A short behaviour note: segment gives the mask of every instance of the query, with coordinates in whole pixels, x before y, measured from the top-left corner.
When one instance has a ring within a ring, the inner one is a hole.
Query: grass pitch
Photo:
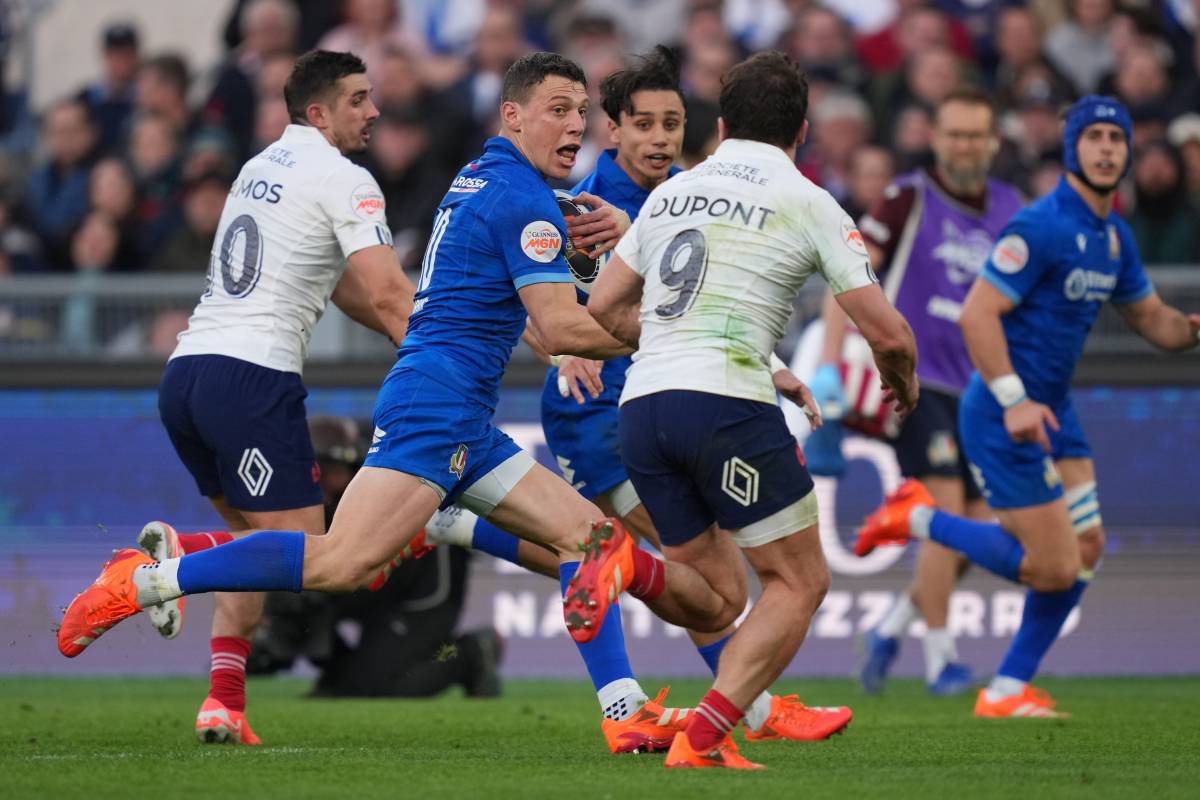
[[[762,773],[664,770],[661,755],[611,756],[603,744],[593,692],[583,682],[513,681],[500,701],[470,701],[454,695],[428,701],[339,701],[303,699],[308,684],[294,680],[251,680],[251,721],[268,746],[258,748],[200,745],[190,729],[207,684],[187,679],[44,679],[0,678],[0,796],[7,798],[300,798],[591,798],[735,798],[984,797],[1029,800],[1051,797],[1196,797],[1200,770],[1200,678],[1050,679],[1041,682],[1074,717],[1069,720],[974,720],[969,698],[934,699],[917,682],[894,681],[883,698],[865,698],[849,680],[785,681],[778,689],[797,692],[814,704],[848,703],[856,712],[847,734],[816,744],[771,742],[745,745],[742,752],[770,767]],[[676,681],[669,700],[675,704],[693,704],[707,686],[699,681]]]

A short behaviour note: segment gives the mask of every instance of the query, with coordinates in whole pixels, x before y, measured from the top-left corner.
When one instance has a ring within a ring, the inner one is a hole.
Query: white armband
[[[1027,399],[1025,388],[1019,376],[1014,373],[1010,373],[997,377],[988,383],[989,389],[1002,408],[1007,409]]]
[[[782,370],[787,370],[788,366],[772,351],[769,361],[769,368],[772,375]]]

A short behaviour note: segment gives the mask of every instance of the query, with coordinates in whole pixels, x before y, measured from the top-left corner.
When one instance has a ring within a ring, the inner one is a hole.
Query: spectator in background
[[[290,123],[290,116],[285,102],[282,97],[261,100],[256,112],[254,145],[252,149],[257,153],[279,139],[285,129]]]
[[[116,271],[138,271],[145,267],[145,255],[140,240],[140,231],[137,216],[137,199],[133,179],[127,164],[119,158],[109,157],[96,163],[91,172],[89,188],[90,211],[103,213],[118,229],[119,239],[113,266]]]
[[[188,68],[182,57],[175,54],[165,54],[149,59],[139,69],[136,87],[136,112],[149,113],[163,119],[172,129],[177,137],[187,138],[196,132],[198,125],[187,104],[187,95],[190,83]]]
[[[1111,45],[1111,31],[1115,8],[1114,0],[1070,0],[1070,18],[1050,31],[1045,40],[1045,53],[1055,68],[1071,82],[1076,94],[1088,94],[1096,91],[1102,78],[1114,69],[1115,61]]]
[[[860,62],[871,72],[886,73],[901,69],[917,54],[933,48],[947,47],[963,59],[973,59],[974,55],[969,35],[962,25],[938,9],[928,6],[924,0],[899,0],[900,13],[890,25],[878,32],[859,39],[856,46]]]
[[[31,172],[26,185],[25,202],[33,227],[40,238],[50,266],[59,269],[70,268],[70,237],[87,212],[89,177],[96,150],[98,135],[85,103],[77,99],[67,99],[53,106],[46,114],[43,126],[47,159]]]
[[[64,349],[81,353],[95,350],[104,337],[98,314],[96,293],[103,276],[113,265],[119,244],[119,233],[114,223],[102,212],[95,211],[88,214],[71,239],[70,253],[72,270],[78,275],[70,294],[65,298],[62,308],[59,334],[60,342]]]
[[[690,101],[696,99],[715,103],[720,99],[721,77],[738,61],[738,55],[733,45],[728,39],[716,38],[698,41],[687,48],[681,72],[681,82],[685,97]]]
[[[1045,159],[1033,168],[1026,181],[1028,188],[1026,193],[1032,200],[1046,195],[1055,190],[1061,178],[1065,173],[1063,166],[1058,160]]]
[[[440,57],[430,52],[421,33],[405,24],[401,11],[402,5],[393,0],[343,0],[342,7],[344,22],[325,34],[318,43],[318,49],[351,52],[363,59],[366,64],[368,78],[374,87],[380,85],[384,78],[381,67],[388,48],[398,47],[408,50],[413,56],[413,63],[421,75],[423,81],[442,87],[447,86],[462,74],[462,62],[452,57]]]
[[[1016,94],[1016,108],[1002,119],[1003,145],[993,164],[993,175],[1015,184],[1032,197],[1042,196],[1031,181],[1031,176],[1046,161],[1061,162],[1062,152],[1060,110],[1069,102],[1069,98],[1057,94],[1051,81],[1041,66],[1036,64],[1024,69],[1012,89]]]
[[[210,171],[188,180],[183,191],[182,213],[183,223],[159,250],[151,264],[151,269],[156,272],[174,272],[201,273],[208,270],[216,233],[226,198],[230,190],[231,180],[228,172]]]
[[[11,205],[7,198],[0,191],[0,279],[9,274],[34,272],[41,268],[42,257],[41,246],[37,236],[30,230],[21,225],[13,219]]]
[[[1200,208],[1200,113],[1193,112],[1181,116],[1172,121],[1167,131],[1167,137],[1171,144],[1179,150],[1185,167],[1185,174],[1184,178],[1193,207]]]
[[[933,46],[915,53],[906,63],[902,72],[881,76],[876,79],[873,92],[875,119],[882,131],[891,127],[895,110],[913,102],[932,110],[952,91],[965,81],[964,64],[950,48],[942,46]]]
[[[1178,151],[1166,140],[1158,140],[1145,145],[1135,154],[1133,170],[1135,202],[1132,213],[1126,215],[1145,263],[1193,264],[1200,260],[1200,232],[1197,228],[1198,212],[1189,199],[1186,186],[1184,164]]]
[[[137,218],[142,231],[142,239],[147,253],[154,254],[173,233],[180,221],[179,196],[181,178],[180,143],[177,130],[165,116],[145,111],[135,116],[130,135],[129,154],[139,199]]]
[[[895,117],[895,121],[892,127],[892,149],[896,159],[895,168],[897,172],[907,172],[932,163],[932,153],[930,147],[932,132],[932,114],[926,106],[918,104],[910,104],[901,108]]]
[[[385,108],[376,122],[365,165],[377,181],[384,196],[387,218],[401,264],[415,270],[420,263],[434,215],[452,175],[430,155],[431,145],[426,116],[419,107]]]
[[[805,69],[809,81],[820,80],[838,84],[850,89],[861,92],[866,89],[867,81],[866,71],[856,57],[849,28],[836,14],[819,5],[809,5],[797,13],[794,26],[783,35],[779,46]]]
[[[465,138],[460,132],[455,170],[482,149],[484,140],[493,135],[498,128],[497,117],[501,85],[507,68],[527,51],[519,15],[510,8],[495,6],[488,10],[479,29],[470,66],[465,76],[442,93],[437,104],[443,118],[454,119],[462,132],[468,132]]]
[[[266,64],[274,58],[290,56],[296,50],[299,30],[299,15],[295,5],[287,0],[252,0],[241,9],[239,20],[242,37],[241,43],[229,55],[220,69],[214,86],[202,110],[204,126],[223,128],[233,140],[235,157],[240,163],[251,157],[257,103],[263,96],[276,97],[279,93],[264,95],[256,90],[257,77]]]
[[[115,150],[125,133],[134,108],[134,87],[139,65],[139,42],[137,30],[132,23],[116,23],[105,29],[102,41],[102,78],[81,90],[80,98],[87,104],[98,131],[100,149],[106,152]]]
[[[1070,95],[1070,83],[1056,71],[1042,55],[1043,33],[1039,19],[1030,9],[1020,6],[1013,6],[1003,9],[998,18],[996,41],[997,63],[992,76],[992,84],[1001,109],[1013,108],[1017,101],[1015,86],[1020,76],[1035,68],[1042,70],[1055,93],[1065,97]]]
[[[1113,82],[1113,89],[1116,96],[1129,107],[1132,116],[1157,116],[1165,118],[1172,115],[1174,105],[1168,71],[1163,62],[1163,53],[1152,46],[1136,45],[1128,50],[1118,63]]]
[[[860,147],[851,160],[848,195],[842,205],[851,218],[857,220],[880,200],[895,174],[894,161],[891,153],[885,148],[872,145]]]
[[[872,130],[870,111],[866,103],[854,93],[844,90],[836,90],[830,92],[820,104],[814,106],[810,113],[810,145],[804,148],[799,168],[806,176],[830,193],[842,205],[849,195],[851,164],[857,151],[870,141]]]

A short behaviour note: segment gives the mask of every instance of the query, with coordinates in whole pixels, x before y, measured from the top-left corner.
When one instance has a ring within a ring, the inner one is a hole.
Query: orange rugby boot
[[[367,587],[369,591],[376,592],[383,588],[393,572],[403,563],[410,560],[419,559],[434,549],[436,545],[427,543],[425,531],[423,528],[401,552],[387,563],[383,567]]]
[[[740,755],[732,738],[728,736],[709,752],[699,753],[693,749],[686,733],[680,732],[675,737],[665,759],[665,767],[670,768],[725,768],[755,770],[766,768],[762,765],[752,762]]]
[[[206,698],[198,714],[195,725],[196,737],[203,743],[227,743],[247,745],[261,745],[262,741],[252,731],[243,712],[231,710],[212,696]]]
[[[132,578],[134,571],[140,566],[153,563],[151,559],[136,549],[126,548],[116,552],[112,559],[105,563],[98,578],[86,589],[75,597],[65,611],[58,633],[58,648],[65,657],[74,657],[80,654],[93,642],[119,622],[143,610],[137,603],[137,590]]]
[[[182,557],[184,552],[175,529],[165,522],[154,521],[144,526],[136,540],[138,547],[152,559],[156,561]],[[177,637],[182,629],[186,601],[186,597],[181,597],[148,606],[145,610],[152,625],[164,638],[173,639]]]
[[[761,728],[756,731],[745,727],[746,738],[751,741],[770,740],[819,741],[843,732],[852,719],[852,710],[847,707],[808,707],[795,695],[782,696],[772,696],[770,713]]]
[[[617,520],[607,518],[594,524],[581,549],[584,555],[578,571],[569,583],[563,598],[564,616],[569,633],[576,642],[589,642],[598,632],[609,607],[632,582],[634,570],[633,548],[637,546]]]
[[[638,753],[663,751],[670,747],[675,734],[683,730],[687,722],[690,709],[670,708],[662,706],[670,687],[664,687],[653,700],[647,700],[632,716],[620,721],[606,718],[602,721],[602,730],[611,753]]]
[[[975,717],[984,718],[1067,718],[1071,714],[1056,710],[1056,703],[1045,690],[1026,685],[1024,691],[1020,694],[994,700],[988,698],[986,689],[980,690],[974,710]]]
[[[915,506],[935,506],[934,500],[925,487],[918,480],[908,479],[894,492],[886,497],[882,505],[868,517],[858,532],[858,536],[854,546],[854,554],[862,558],[881,545],[897,545],[907,543],[911,537],[908,524],[909,514]]]

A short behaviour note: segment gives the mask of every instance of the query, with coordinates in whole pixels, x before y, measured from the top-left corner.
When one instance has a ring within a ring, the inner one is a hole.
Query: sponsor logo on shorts
[[[464,472],[467,461],[468,449],[465,444],[460,444],[450,459],[449,468],[449,472],[461,478]]]
[[[934,467],[946,467],[955,465],[958,460],[958,448],[953,435],[948,431],[937,431],[932,435],[927,450],[927,455],[930,465]]]
[[[251,497],[260,497],[265,495],[274,470],[258,448],[248,448],[243,452],[237,472]]]
[[[365,221],[373,222],[383,218],[385,209],[385,201],[378,188],[373,184],[361,184],[355,188],[351,196],[351,207],[356,216]]]
[[[758,501],[759,485],[759,474],[756,469],[735,455],[723,464],[722,485],[721,490],[745,508]]]
[[[1028,243],[1020,236],[1015,234],[1010,234],[998,241],[992,251],[991,260],[996,269],[1005,274],[1014,274],[1020,271],[1028,263],[1029,255]]]
[[[543,220],[539,220],[530,223],[525,226],[521,234],[520,244],[523,252],[532,260],[542,263],[551,263],[557,258],[562,247],[562,236],[557,228],[551,222]]]

